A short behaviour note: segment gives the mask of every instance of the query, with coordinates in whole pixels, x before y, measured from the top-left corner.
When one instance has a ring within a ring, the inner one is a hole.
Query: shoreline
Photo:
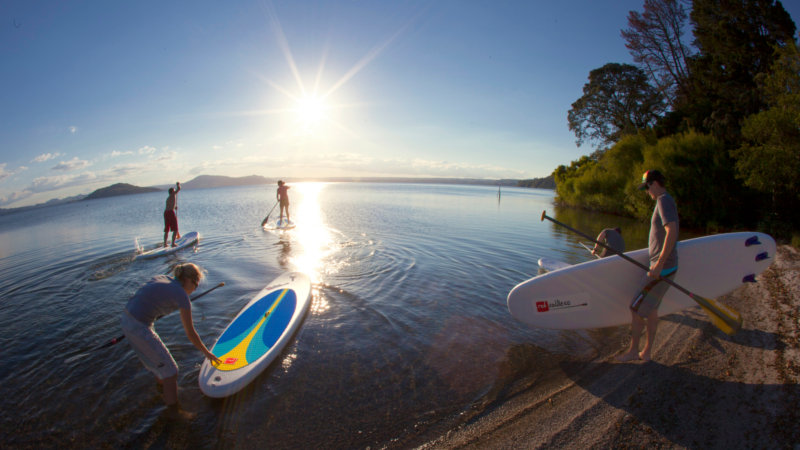
[[[559,363],[564,381],[550,386],[531,386],[496,402],[495,406],[420,446],[425,449],[454,448],[607,448],[614,447],[721,448],[793,448],[800,444],[800,318],[800,251],[788,245],[779,245],[776,259],[769,269],[757,277],[758,283],[745,285],[718,299],[740,311],[744,319],[742,330],[734,336],[727,336],[712,326],[698,307],[664,317],[660,320],[652,362],[616,363],[611,355],[602,355],[590,361],[563,361]]]

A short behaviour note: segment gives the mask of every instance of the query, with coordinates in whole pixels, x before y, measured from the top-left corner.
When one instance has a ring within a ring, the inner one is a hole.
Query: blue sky
[[[22,206],[91,191],[120,181],[142,186],[187,181],[201,174],[236,176],[257,175],[282,178],[383,176],[422,177],[530,178],[547,176],[557,167],[592,151],[591,147],[577,147],[565,119],[572,102],[579,98],[590,71],[609,62],[632,62],[620,36],[629,10],[642,10],[642,0],[492,1],[219,1],[163,2],[52,1],[6,0],[0,8],[0,207]],[[784,4],[796,22],[800,19],[800,6]]]

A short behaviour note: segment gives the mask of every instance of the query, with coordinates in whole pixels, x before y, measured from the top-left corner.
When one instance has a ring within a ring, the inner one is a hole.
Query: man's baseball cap
[[[657,181],[663,186],[665,183],[665,177],[660,171],[656,170],[647,170],[642,176],[642,183],[638,187],[639,190],[645,190],[651,182]]]

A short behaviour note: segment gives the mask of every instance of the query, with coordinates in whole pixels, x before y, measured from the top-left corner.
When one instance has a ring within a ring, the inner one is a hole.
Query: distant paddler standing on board
[[[176,210],[177,210],[177,193],[181,190],[180,183],[176,181],[176,188],[169,188],[169,194],[166,203],[166,207],[164,213],[164,221],[165,225],[163,246],[167,247],[168,232],[172,229],[172,247],[176,246],[175,242],[176,238],[180,240],[180,235],[178,231],[178,226]]]
[[[632,318],[632,333],[630,346],[626,352],[616,358],[619,362],[624,362],[638,359],[650,361],[658,322],[658,308],[664,295],[670,286],[660,278],[674,279],[678,268],[678,255],[676,248],[679,231],[679,221],[676,203],[665,189],[665,177],[657,170],[650,170],[644,173],[639,189],[645,190],[656,203],[651,220],[651,226],[649,236],[649,249],[650,265],[641,290],[634,298],[630,307]],[[644,348],[639,353],[639,340],[645,327],[647,332]]]
[[[618,226],[614,228],[607,228],[602,230],[597,236],[596,241],[606,244],[607,246],[620,253],[625,253],[625,244],[621,234],[621,230]],[[591,253],[602,258],[615,254],[615,253],[605,247],[601,247],[596,243]]]
[[[287,220],[288,221],[290,220],[289,211],[289,203],[288,190],[290,187],[285,184],[282,180],[277,181],[278,186],[276,196],[280,206],[279,213],[279,223],[281,223],[285,212]]]

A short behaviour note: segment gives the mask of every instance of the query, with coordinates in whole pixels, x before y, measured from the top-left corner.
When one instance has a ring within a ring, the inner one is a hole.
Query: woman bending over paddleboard
[[[290,220],[289,211],[289,203],[288,190],[290,187],[285,184],[282,180],[279,180],[276,195],[278,201],[280,205],[280,209],[279,213],[281,222],[284,215],[284,210],[288,222]]]
[[[160,275],[153,278],[144,285],[129,299],[121,318],[122,329],[143,365],[155,375],[159,384],[163,387],[163,398],[172,414],[185,415],[178,406],[177,385],[178,365],[154,329],[154,322],[159,318],[176,310],[180,310],[182,324],[189,341],[213,363],[220,364],[220,360],[208,350],[195,330],[192,317],[190,294],[195,291],[203,276],[202,270],[196,265],[191,263],[183,263],[174,268],[174,277]]]

